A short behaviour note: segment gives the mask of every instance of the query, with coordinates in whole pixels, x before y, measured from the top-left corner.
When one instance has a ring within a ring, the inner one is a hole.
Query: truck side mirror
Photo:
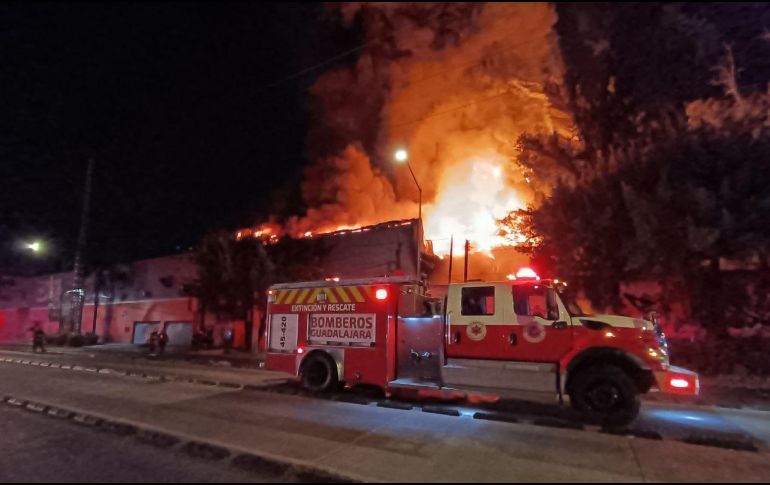
[[[558,308],[553,308],[553,307],[548,309],[548,320],[550,320],[555,321],[559,319],[559,312]]]

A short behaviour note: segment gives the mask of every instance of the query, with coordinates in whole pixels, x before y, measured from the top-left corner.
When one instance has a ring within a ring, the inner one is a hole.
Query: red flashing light
[[[536,272],[532,269],[528,267],[524,267],[524,268],[519,269],[515,276],[517,277],[515,278],[530,278],[539,279],[539,277]]]
[[[300,348],[297,349],[297,353],[299,354],[303,354],[304,353],[304,349],[300,347]]]
[[[670,384],[673,388],[684,389],[688,388],[690,384],[689,383],[686,379],[678,378],[673,378],[670,380]]]
[[[388,290],[383,288],[381,288],[376,290],[375,294],[375,298],[378,300],[382,301],[387,299],[388,297]]]

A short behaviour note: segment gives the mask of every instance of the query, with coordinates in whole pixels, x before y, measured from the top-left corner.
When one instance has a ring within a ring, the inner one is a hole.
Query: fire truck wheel
[[[316,352],[308,357],[303,363],[301,373],[301,379],[303,387],[312,392],[329,392],[337,389],[339,382],[336,363],[326,353]]]
[[[640,397],[635,383],[631,377],[620,368],[612,365],[596,365],[579,371],[570,385],[570,398],[572,406],[583,415],[586,420],[590,423],[615,426],[628,424],[636,418],[640,407]]]

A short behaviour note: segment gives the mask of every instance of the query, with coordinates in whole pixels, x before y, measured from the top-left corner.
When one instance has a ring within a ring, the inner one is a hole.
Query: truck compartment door
[[[430,317],[399,317],[397,332],[398,343],[397,354],[398,361],[397,366],[397,376],[399,380],[411,380],[417,383],[432,383],[436,384],[440,383],[441,366],[443,362],[443,320],[439,315]]]
[[[287,314],[270,314],[269,337],[269,350],[273,352],[293,352],[297,349],[299,315],[295,313]]]

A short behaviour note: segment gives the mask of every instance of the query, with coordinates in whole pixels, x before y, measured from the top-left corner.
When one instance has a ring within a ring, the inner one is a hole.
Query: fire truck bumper
[[[698,375],[694,372],[680,367],[670,366],[666,371],[655,371],[655,377],[658,388],[663,392],[667,394],[686,396],[694,396],[698,395],[700,387]]]

